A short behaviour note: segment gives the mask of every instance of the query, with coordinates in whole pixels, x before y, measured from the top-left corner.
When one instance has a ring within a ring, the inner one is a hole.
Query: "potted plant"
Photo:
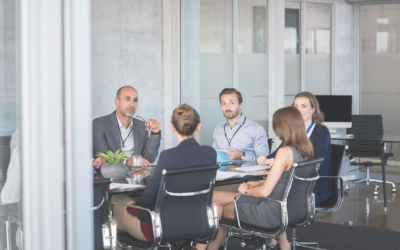
[[[103,153],[97,153],[96,157],[101,157],[108,162],[102,167],[100,171],[104,178],[111,178],[118,179],[125,178],[129,172],[129,168],[122,162],[126,159],[127,159],[127,155],[123,152],[119,152],[119,150],[118,150],[114,153],[109,150],[107,154]]]

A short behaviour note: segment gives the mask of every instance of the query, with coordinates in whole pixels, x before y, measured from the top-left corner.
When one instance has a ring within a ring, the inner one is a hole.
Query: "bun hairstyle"
[[[294,107],[294,100],[299,97],[304,97],[308,98],[310,102],[311,108],[315,108],[315,111],[312,116],[312,121],[318,124],[322,124],[324,121],[324,115],[322,111],[320,110],[319,103],[317,99],[312,93],[308,92],[299,92],[295,97],[291,106]]]
[[[196,110],[191,107],[190,105],[186,104],[180,104],[173,112],[171,122],[175,128],[178,133],[183,136],[192,136],[200,122],[200,118]]]
[[[278,110],[274,113],[273,118],[273,129],[275,133],[283,143],[284,146],[294,146],[302,158],[308,157],[308,159],[312,159],[314,154],[313,147],[307,136],[305,127],[303,119],[301,113],[296,108],[292,107],[286,107]]]

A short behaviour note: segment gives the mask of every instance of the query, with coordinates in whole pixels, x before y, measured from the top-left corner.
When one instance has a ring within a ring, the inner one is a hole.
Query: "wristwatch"
[[[154,135],[161,135],[161,130],[158,132],[152,132],[151,130],[151,134]]]
[[[240,159],[243,160],[245,159],[245,152],[243,152],[243,157],[242,155]]]

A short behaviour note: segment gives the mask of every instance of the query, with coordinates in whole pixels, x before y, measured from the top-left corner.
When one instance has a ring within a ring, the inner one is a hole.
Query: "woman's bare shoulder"
[[[292,154],[292,150],[291,147],[287,146],[283,146],[285,147],[282,147],[278,150],[277,155],[280,154],[282,156],[288,155]]]

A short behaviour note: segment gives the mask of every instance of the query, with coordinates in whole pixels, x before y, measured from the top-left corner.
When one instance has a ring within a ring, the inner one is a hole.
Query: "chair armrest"
[[[161,223],[161,219],[159,213],[157,213],[146,208],[136,205],[132,205],[120,203],[114,203],[110,205],[109,212],[110,220],[114,219],[113,218],[113,216],[112,209],[114,205],[123,206],[127,207],[134,208],[145,211],[149,213],[151,217],[153,231],[153,235],[154,239],[152,247],[149,249],[153,249],[156,247],[160,240],[162,233],[161,228],[162,230]]]
[[[340,184],[340,191],[338,194],[338,201],[333,208],[328,208],[316,207],[316,211],[323,212],[331,212],[329,213],[335,212],[340,209],[341,206],[343,202],[344,195],[343,180],[341,177],[335,176],[320,176],[320,178],[325,178],[338,179]]]
[[[90,209],[93,211],[98,210],[103,204],[105,200],[105,197],[103,196],[102,200],[99,205],[95,206]]]

